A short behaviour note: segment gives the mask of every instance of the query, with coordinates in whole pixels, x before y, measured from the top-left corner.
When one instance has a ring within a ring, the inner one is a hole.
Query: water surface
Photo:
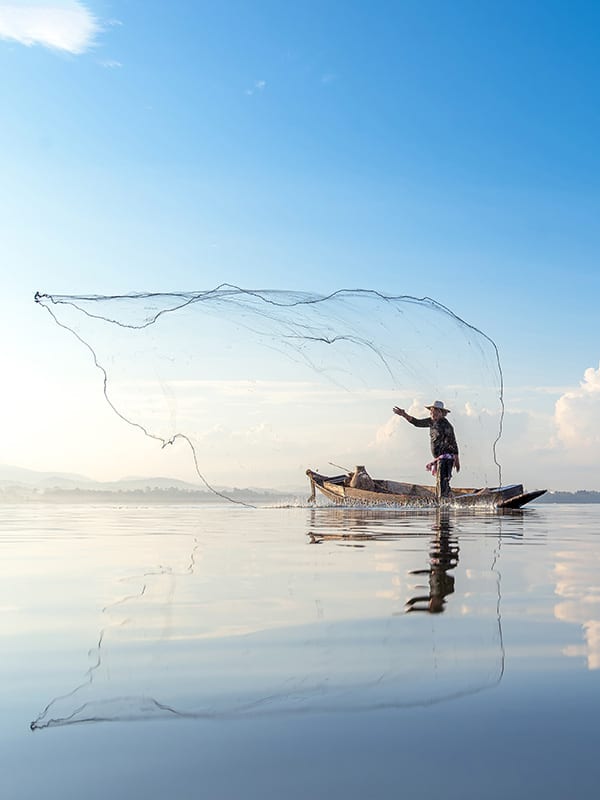
[[[14,505],[0,507],[3,717],[0,723],[3,779],[7,798],[62,797],[228,798],[401,796],[416,792],[425,797],[531,797],[561,798],[595,791],[600,774],[597,758],[600,675],[600,506],[536,506],[506,515],[325,508],[139,507]]]

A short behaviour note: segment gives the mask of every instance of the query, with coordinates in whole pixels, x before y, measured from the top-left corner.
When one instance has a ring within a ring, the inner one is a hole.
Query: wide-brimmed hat
[[[439,400],[435,400],[432,404],[433,405],[425,406],[425,407],[430,410],[434,408],[438,409],[445,413],[450,413],[450,410],[445,408],[443,402]]]

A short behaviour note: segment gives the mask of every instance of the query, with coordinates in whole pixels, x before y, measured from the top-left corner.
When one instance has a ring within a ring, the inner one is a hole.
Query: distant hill
[[[56,487],[64,488],[107,489],[120,490],[154,488],[169,488],[174,487],[182,489],[197,490],[199,485],[183,481],[175,478],[159,477],[148,477],[128,476],[116,481],[96,481],[86,476],[78,474],[57,472],[45,472],[4,465],[0,465],[0,486],[13,485],[29,486],[37,488]]]
[[[558,491],[548,492],[534,502],[539,503],[600,503],[600,491],[579,490],[574,492],[562,491]]]
[[[142,489],[178,489],[182,491],[198,491],[199,486],[179,479],[163,477],[127,477],[117,481],[103,482],[96,485],[104,489],[112,489],[118,491],[122,491]]]
[[[43,472],[7,465],[0,465],[0,486],[9,484],[35,487],[56,486],[72,487],[84,485],[88,486],[95,482],[85,476],[77,474],[57,472]]]
[[[4,465],[0,465],[0,502],[100,503],[212,503],[219,502],[219,496],[205,487],[174,478],[162,477],[127,477],[117,481],[95,481],[85,476],[67,473],[43,472]],[[230,499],[245,503],[255,504],[296,502],[308,492],[303,490],[287,491],[249,487],[242,488],[228,487],[213,487],[224,495],[223,500]]]

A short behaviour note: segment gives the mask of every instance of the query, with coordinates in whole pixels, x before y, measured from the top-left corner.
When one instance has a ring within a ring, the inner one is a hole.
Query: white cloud
[[[26,46],[40,45],[74,54],[81,54],[91,47],[100,28],[99,21],[80,0],[21,0],[21,2],[4,2],[0,1],[0,38],[17,42]]]
[[[392,441],[398,438],[399,426],[399,417],[394,415],[389,417],[389,419],[382,425],[376,428],[375,433],[374,440],[370,443],[369,447],[385,447],[393,442],[395,447],[397,444]]]
[[[262,92],[266,87],[267,84],[265,80],[256,80],[253,84],[252,88],[246,90],[246,95],[251,95]]]
[[[600,465],[598,459],[598,450],[600,446],[600,364],[598,368],[585,369],[582,382],[575,386],[518,387],[507,392],[507,404],[503,435],[499,445],[499,457],[503,467],[503,476],[510,482],[514,480],[528,484],[530,488],[544,488],[573,491],[579,489],[598,490],[600,486]]]
[[[600,445],[600,427],[598,423],[600,416],[600,364],[598,369],[588,368],[584,374],[584,379],[577,389],[565,392],[558,400],[555,407],[555,421],[558,440],[572,455],[577,455],[578,460],[597,462],[598,449]]]

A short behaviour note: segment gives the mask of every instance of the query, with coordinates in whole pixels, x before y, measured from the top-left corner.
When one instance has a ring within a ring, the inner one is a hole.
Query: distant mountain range
[[[57,502],[140,502],[214,502],[218,496],[205,487],[174,478],[162,477],[125,477],[116,481],[96,481],[83,475],[58,472],[43,472],[0,464],[0,502],[30,501]],[[306,492],[255,488],[232,488],[216,486],[215,490],[229,498],[249,502],[296,501]]]
[[[205,487],[178,479],[165,477],[125,477],[117,481],[96,481],[85,476],[71,473],[38,471],[0,464],[0,502],[159,502],[166,503],[215,502],[217,495]],[[229,498],[246,502],[296,502],[307,493],[300,489],[285,491],[249,487],[243,488],[230,488],[218,486],[214,488]],[[566,491],[549,492],[538,499],[536,503],[600,503],[600,491],[579,490],[574,492]]]
[[[579,490],[574,492],[564,491],[556,491],[548,492],[535,501],[537,503],[575,503],[579,504],[586,503],[600,503],[600,491],[583,490]]]
[[[11,484],[41,488],[47,486],[57,486],[66,487],[85,484],[89,485],[95,482],[84,476],[76,474],[56,472],[43,472],[6,465],[0,465],[0,486]]]

